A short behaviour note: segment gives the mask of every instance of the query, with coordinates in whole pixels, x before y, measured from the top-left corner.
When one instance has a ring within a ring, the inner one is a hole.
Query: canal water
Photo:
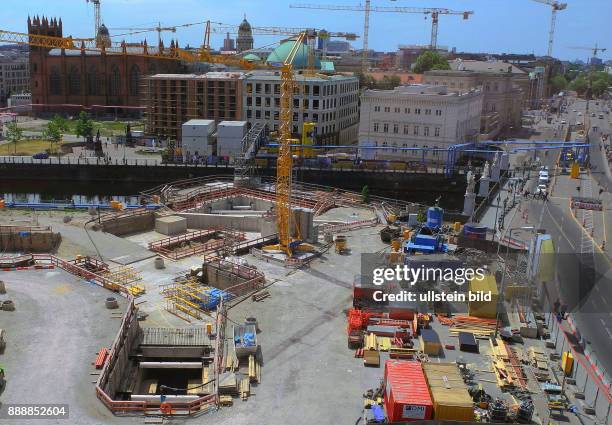
[[[112,200],[120,201],[126,206],[140,206],[140,198],[139,193],[157,185],[134,182],[119,182],[109,183],[78,181],[68,183],[64,181],[24,180],[0,181],[0,197],[8,203],[14,202],[21,203],[53,203],[57,204],[106,205]],[[423,191],[412,191],[401,188],[394,188],[389,190],[380,191],[371,191],[370,194],[384,197],[429,205],[433,205],[441,194],[434,191],[427,192]],[[453,211],[460,211],[463,205],[463,197],[456,193],[443,193],[440,199],[440,206],[446,210]]]

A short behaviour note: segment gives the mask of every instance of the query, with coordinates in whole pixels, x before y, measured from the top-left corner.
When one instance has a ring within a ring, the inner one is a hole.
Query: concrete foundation
[[[19,230],[18,228],[4,229],[0,228],[0,251],[5,252],[47,253],[54,251],[61,241],[61,234],[55,233],[50,229],[46,230],[33,230],[35,231]]]
[[[186,232],[188,225],[187,221],[185,218],[178,216],[171,216],[159,218],[155,220],[155,230],[159,233],[170,236],[177,235]]]
[[[155,225],[155,213],[151,211],[147,213],[133,216],[120,217],[112,220],[107,220],[102,223],[102,228],[104,232],[119,236],[150,231],[154,229]]]

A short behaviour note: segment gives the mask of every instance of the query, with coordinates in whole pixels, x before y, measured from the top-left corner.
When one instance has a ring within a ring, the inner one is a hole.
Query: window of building
[[[374,132],[378,132],[379,130],[379,123],[374,123],[373,126],[373,130]]]
[[[255,106],[257,107],[261,107],[261,99],[263,98],[259,97],[256,97],[255,100]]]
[[[434,130],[434,135],[435,137],[439,137],[440,135],[440,128],[438,127],[437,126]]]
[[[413,135],[418,136],[419,134],[419,126],[414,126],[413,131]]]
[[[414,113],[418,115],[422,114],[421,113],[421,109],[419,108],[415,108]]]
[[[389,111],[390,113],[390,107],[385,107],[384,110],[384,112],[388,113]]]
[[[431,109],[426,109],[425,111],[425,115],[431,115]]]
[[[267,84],[267,82],[264,86],[264,93],[267,94],[271,94],[271,84]]]
[[[320,92],[320,86],[318,85],[313,85],[313,96],[319,96]]]
[[[398,124],[394,124],[393,127],[393,133],[395,134],[399,133],[399,126]]]
[[[269,118],[270,120],[270,112],[269,110],[265,110],[264,113],[264,118],[268,120]]]
[[[279,120],[279,111],[274,111],[273,115],[273,119],[275,120]]]
[[[247,96],[246,103],[247,107],[251,107],[253,102],[252,103],[253,98],[249,96],[248,98]]]
[[[252,117],[252,110],[248,109],[250,110],[247,110],[247,119],[251,119]]]
[[[388,133],[389,129],[389,124],[385,123],[383,125],[383,131],[384,133]]]
[[[424,128],[424,136],[427,136],[425,137],[429,136],[429,128],[430,127],[426,126]]]
[[[252,84],[253,83],[247,83],[246,86],[246,90],[247,94],[251,94],[253,89]]]
[[[404,125],[403,128],[403,134],[407,135],[408,133],[409,135],[409,125]]]
[[[442,110],[436,110],[436,116],[442,116]]]
[[[55,66],[51,68],[50,78],[49,76],[50,94],[53,95],[62,95],[62,81],[58,67]],[[0,75],[1,77],[1,72]]]
[[[256,83],[255,86],[255,92],[258,94],[260,94],[262,89],[262,84],[260,83]]]
[[[404,111],[404,113],[409,114],[410,112],[410,108],[405,108]]]
[[[319,120],[319,114],[315,113],[313,113],[313,122],[318,122]]]
[[[271,105],[271,98],[269,97],[267,97],[263,100],[265,100],[265,107],[270,107]]]
[[[93,96],[98,96],[100,93],[100,88],[98,71],[96,66],[92,65],[89,69],[87,75],[87,81],[88,95]]]
[[[70,95],[81,95],[81,75],[79,70],[76,66],[72,66],[69,73],[68,80],[68,87]]]
[[[121,77],[118,66],[114,64],[111,68],[110,78],[109,85],[109,93],[113,96],[119,96],[121,92]]]
[[[374,112],[380,112],[380,106],[374,106]]]
[[[255,118],[257,119],[261,119],[261,112],[260,110],[256,110],[255,113]]]
[[[312,109],[319,109],[319,100],[317,99],[313,99],[313,102]]]
[[[400,109],[399,107],[395,107],[394,110],[395,113],[400,113]]]

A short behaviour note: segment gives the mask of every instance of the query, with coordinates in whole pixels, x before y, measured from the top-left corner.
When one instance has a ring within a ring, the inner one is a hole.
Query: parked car
[[[44,152],[40,152],[42,153],[37,153],[32,156],[35,159],[47,159],[49,158],[49,154]]]

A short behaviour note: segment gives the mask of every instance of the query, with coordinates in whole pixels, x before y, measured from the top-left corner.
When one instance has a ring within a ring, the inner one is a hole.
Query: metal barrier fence
[[[610,424],[612,423],[612,404],[611,381],[608,375],[598,364],[590,347],[581,347],[580,337],[570,316],[566,321],[559,321],[555,313],[546,313],[546,321],[550,334],[550,340],[554,343],[556,352],[561,356],[565,352],[570,352],[574,358],[574,364],[571,374],[565,378],[574,379],[577,390],[584,395],[584,404],[594,409],[596,422]],[[552,311],[552,302],[546,298],[545,302],[544,311]]]

